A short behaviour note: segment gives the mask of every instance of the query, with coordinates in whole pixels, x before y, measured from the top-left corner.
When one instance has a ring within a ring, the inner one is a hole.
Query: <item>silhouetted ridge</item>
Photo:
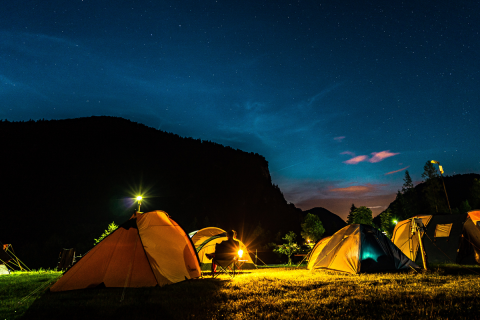
[[[58,252],[64,247],[75,247],[80,254],[88,251],[110,222],[122,223],[130,217],[134,209],[132,198],[139,192],[144,192],[146,196],[141,208],[143,212],[160,209],[167,212],[189,232],[208,224],[226,229],[235,228],[245,243],[255,240],[250,236],[258,224],[272,233],[300,229],[301,211],[286,202],[278,186],[272,184],[267,162],[264,157],[199,139],[184,138],[120,118],[102,116],[63,120],[15,122],[0,121],[0,132],[5,152],[1,160],[3,181],[1,192],[4,199],[4,219],[0,226],[0,238],[5,243],[11,242],[28,265],[47,267],[55,265]]]

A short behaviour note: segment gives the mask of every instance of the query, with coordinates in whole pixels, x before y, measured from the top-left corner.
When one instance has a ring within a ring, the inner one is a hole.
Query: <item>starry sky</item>
[[[263,155],[268,161],[273,183],[278,184],[288,201],[305,210],[319,205],[345,218],[351,205],[370,207],[375,215],[386,208],[402,185],[406,169],[419,184],[425,161],[433,159],[440,161],[447,175],[480,172],[480,150],[478,142],[480,111],[480,1],[385,1],[255,0],[231,1],[223,0],[127,1],[93,0],[45,1],[3,0],[0,12],[0,120],[61,119],[104,115],[121,117],[182,136],[210,141]]]

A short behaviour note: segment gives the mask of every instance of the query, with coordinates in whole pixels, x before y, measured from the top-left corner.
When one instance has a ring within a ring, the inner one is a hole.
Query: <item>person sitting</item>
[[[238,253],[240,246],[239,242],[236,238],[236,231],[232,230],[227,232],[227,240],[223,241],[220,243],[216,244],[214,253],[206,254],[207,258],[212,259],[212,273],[216,272],[216,265],[215,261],[222,260],[232,260]]]

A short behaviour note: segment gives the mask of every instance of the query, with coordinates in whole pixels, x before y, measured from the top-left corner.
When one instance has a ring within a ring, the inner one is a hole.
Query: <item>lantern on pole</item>
[[[452,213],[451,208],[449,202],[448,196],[446,190],[445,184],[444,182],[443,175],[444,171],[443,168],[438,161],[434,160],[431,160],[431,163],[438,164],[444,189],[444,190],[446,196],[447,202],[449,209],[451,215]]]
[[[138,212],[140,212],[141,204],[142,198],[143,200],[142,195],[141,197],[140,195],[136,197],[136,201],[138,202]]]

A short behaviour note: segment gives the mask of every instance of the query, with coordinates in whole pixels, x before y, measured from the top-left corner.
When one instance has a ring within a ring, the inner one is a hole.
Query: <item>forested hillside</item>
[[[480,175],[475,173],[454,175],[442,177],[436,168],[429,161],[424,165],[423,182],[415,186],[413,184],[408,171],[406,171],[404,179],[404,184],[398,192],[395,200],[390,204],[388,208],[374,219],[374,223],[381,226],[381,217],[390,217],[384,220],[395,220],[400,221],[418,215],[453,214],[459,214],[468,212],[469,210],[480,209]],[[393,230],[394,225],[390,224],[390,231]]]
[[[180,137],[120,118],[104,117],[91,117],[57,121],[0,122],[0,135],[4,152],[0,161],[2,170],[2,221],[0,225],[0,241],[13,244],[17,253],[30,267],[54,267],[60,248],[75,247],[80,254],[88,251],[110,222],[121,223],[130,217],[136,205],[132,199],[138,194],[144,194],[141,211],[164,210],[188,232],[207,226],[236,229],[243,242],[255,244],[256,237],[265,240],[279,232],[299,231],[302,217],[301,210],[286,202],[278,186],[272,184],[267,162],[263,156],[234,149],[210,142]]]

